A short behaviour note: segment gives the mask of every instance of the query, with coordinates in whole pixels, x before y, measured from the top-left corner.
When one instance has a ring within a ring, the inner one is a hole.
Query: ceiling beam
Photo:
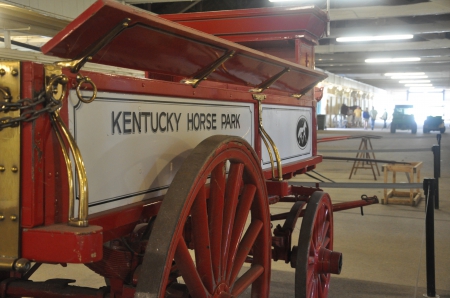
[[[30,30],[17,30],[17,32],[23,33],[20,35],[34,35],[53,36],[63,28],[68,25],[70,21],[44,15],[25,8],[11,6],[9,5],[0,5],[0,29],[12,29],[21,28],[30,27]]]
[[[448,14],[450,13],[450,1],[446,0],[432,0],[429,2],[425,2],[413,4],[393,6],[379,6],[357,7],[347,8],[331,9],[329,13],[331,21],[356,20],[361,19],[376,19],[400,17],[433,15]]]
[[[439,33],[450,32],[450,21],[442,21],[444,22],[439,22],[423,24],[399,24],[391,25],[393,24],[385,25],[366,25],[354,27],[342,28],[332,28],[329,36],[322,37],[322,39],[342,37],[345,36],[355,36],[362,35],[366,36],[375,35],[387,35],[395,33],[396,34],[424,34]]]
[[[391,64],[368,65],[366,64],[341,65],[323,66],[319,63],[316,62],[316,67],[327,70],[332,73],[339,74],[353,75],[360,74],[371,74],[376,75],[380,74],[384,75],[385,73],[392,72],[419,72],[432,73],[436,74],[438,76],[445,76],[449,77],[448,69],[450,68],[450,61],[445,62],[435,63],[420,63],[398,64],[391,63]]]
[[[402,42],[396,43],[392,42],[386,43],[357,43],[337,45],[332,44],[330,45],[320,45],[315,47],[315,51],[316,55],[323,54],[347,53],[352,52],[384,52],[407,51],[424,50],[441,49],[445,48],[446,49],[450,49],[450,40],[446,39],[433,39],[435,40],[416,42]]]

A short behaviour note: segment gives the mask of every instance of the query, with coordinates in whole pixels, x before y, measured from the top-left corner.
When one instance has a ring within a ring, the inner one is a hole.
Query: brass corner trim
[[[259,129],[261,137],[265,145],[268,152],[271,164],[272,174],[272,180],[281,181],[283,180],[282,167],[280,155],[277,147],[275,143],[270,136],[266,131],[263,126],[262,113],[262,101],[266,99],[266,95],[262,94],[252,94],[253,99],[257,100],[258,104],[259,118]],[[278,177],[275,173],[274,155],[275,155],[275,159],[277,163]]]
[[[8,126],[0,129],[0,211],[0,231],[2,231],[2,239],[0,242],[0,269],[14,270],[13,266],[15,260],[20,258],[20,200],[21,144],[21,126],[19,121],[14,125]],[[19,107],[14,107],[14,104],[20,104],[21,76],[21,66],[19,61],[2,61],[0,64],[0,108],[5,108],[1,113],[0,118],[5,117],[18,119],[22,113]]]
[[[87,176],[80,150],[69,130],[61,118],[60,113],[61,103],[51,112],[51,123],[57,137],[65,163],[68,177],[69,199],[69,213],[68,224],[73,226],[84,227],[88,226],[88,189]],[[48,73],[46,67],[46,95],[50,101],[62,102],[65,98],[68,80],[66,76],[62,74],[62,67],[53,65],[48,67]],[[73,172],[72,162],[70,158],[70,154],[63,139],[67,140],[75,165],[75,171],[78,182],[79,201],[78,212],[78,217],[75,217],[75,199],[74,180],[75,176]]]
[[[253,99],[261,102],[262,101],[266,99],[266,95],[264,94],[259,94],[253,93],[252,95]]]

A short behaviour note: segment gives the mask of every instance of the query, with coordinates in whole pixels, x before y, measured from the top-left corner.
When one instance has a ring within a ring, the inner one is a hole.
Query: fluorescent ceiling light
[[[300,2],[300,0],[269,0],[269,2]]]
[[[400,80],[399,83],[430,83],[430,80]]]
[[[365,62],[368,63],[383,63],[400,62],[414,62],[419,61],[422,59],[418,57],[405,57],[403,58],[376,58],[366,59]]]
[[[397,40],[412,39],[414,35],[410,34],[406,34],[404,35],[394,35],[374,36],[364,36],[346,37],[342,37],[336,38],[337,43],[338,42],[353,42],[372,41],[393,40]]]
[[[407,72],[403,73],[385,73],[385,76],[409,76],[414,75],[412,76],[421,75],[425,75],[425,73],[423,72]]]
[[[429,84],[405,84],[405,86],[410,87],[429,87],[433,86],[431,83]]]
[[[433,87],[410,87],[408,90],[411,92],[424,92],[435,91],[440,90]]]
[[[396,79],[394,80],[399,79],[425,79],[429,77],[425,75],[421,76],[391,76],[391,79]]]

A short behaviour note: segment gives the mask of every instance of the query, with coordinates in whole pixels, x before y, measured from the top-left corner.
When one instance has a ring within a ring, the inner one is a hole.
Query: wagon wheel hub
[[[224,283],[222,283],[218,285],[214,293],[214,296],[212,297],[218,297],[222,298],[233,297],[230,293],[230,289],[228,285]]]
[[[342,253],[330,250],[324,247],[321,247],[316,257],[315,258],[314,262],[316,266],[316,272],[319,274],[340,274],[342,266]]]

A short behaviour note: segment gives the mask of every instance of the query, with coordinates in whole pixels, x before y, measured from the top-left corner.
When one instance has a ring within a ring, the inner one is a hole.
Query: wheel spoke
[[[310,254],[313,256],[315,256],[317,250],[319,245],[318,240],[317,234],[316,231],[314,231],[312,236],[311,243]]]
[[[221,279],[226,280],[227,267],[227,263],[229,254],[230,244],[230,240],[232,235],[233,227],[233,222],[234,222],[240,189],[242,182],[242,177],[244,169],[244,164],[240,163],[231,163],[228,176],[225,193],[225,200],[223,224],[222,235],[222,255],[221,264],[222,274]]]
[[[190,255],[189,251],[183,238],[181,238],[178,243],[174,258],[178,268],[192,297],[207,297],[208,295],[207,291],[203,284],[199,275],[195,267],[195,265]]]
[[[323,291],[322,282],[321,275],[322,274],[318,275],[317,282],[318,296],[320,297],[324,297],[323,295]]]
[[[330,222],[328,220],[324,223],[323,228],[323,234],[322,243],[326,243],[325,242],[327,238],[329,241],[328,233],[330,225]]]
[[[235,283],[232,290],[232,295],[234,296],[238,296],[248,288],[264,271],[264,270],[263,266],[259,265],[254,265],[256,266],[253,266],[238,279]]]
[[[246,258],[256,239],[263,226],[263,222],[256,220],[251,223],[244,236],[239,246],[233,266],[230,277],[230,283],[233,283],[237,276],[244,263]]]
[[[210,230],[211,252],[213,271],[216,284],[220,283],[221,263],[221,248],[222,234],[217,231],[222,231],[224,201],[225,192],[226,174],[225,165],[226,161],[222,161],[216,166],[211,173],[210,186],[210,201],[209,212]]]
[[[329,246],[331,242],[330,238],[327,236],[323,242],[323,245],[321,245],[325,248],[329,248]]]
[[[325,212],[325,208],[322,207],[324,207],[323,204],[320,204],[320,207],[318,213],[318,221],[317,219],[318,225],[318,234],[320,241],[319,245],[321,245],[323,242],[325,234],[325,229],[324,231],[325,226],[324,224],[326,220]]]
[[[226,278],[229,283],[230,281],[230,276],[232,267],[236,254],[238,247],[239,240],[243,232],[249,211],[252,204],[256,189],[255,185],[245,185],[244,189],[238,204],[235,218],[234,227],[232,233],[230,244],[230,248],[228,256],[227,267],[227,273]]]
[[[197,270],[206,288],[210,292],[212,292],[215,286],[213,278],[211,257],[210,242],[206,198],[206,191],[205,186],[202,186],[192,206],[191,213],[192,217],[192,230],[194,241],[195,257]]]

